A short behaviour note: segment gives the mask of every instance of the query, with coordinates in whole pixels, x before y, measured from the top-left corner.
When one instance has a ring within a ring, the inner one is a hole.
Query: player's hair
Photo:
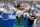
[[[22,3],[18,3],[17,6],[17,8],[21,6],[19,5]]]

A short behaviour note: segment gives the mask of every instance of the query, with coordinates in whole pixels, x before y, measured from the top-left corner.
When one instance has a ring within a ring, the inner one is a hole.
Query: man
[[[29,25],[27,26],[32,27],[33,26],[34,20],[35,19],[36,19],[35,14],[31,13],[30,12],[30,16],[35,18],[30,18],[28,20]]]
[[[23,10],[23,4],[19,4],[17,5],[17,8],[18,9],[16,13],[16,22],[14,23],[14,27],[24,27],[25,20],[24,19],[26,19],[23,17],[23,13],[24,13],[28,11],[28,9]],[[23,11],[22,10],[23,10]]]
[[[29,9],[29,13],[31,17],[34,17],[34,18],[32,18],[32,19],[30,18],[30,19],[28,19],[28,22],[29,24],[28,25],[29,27],[32,27],[34,22],[34,19],[36,19],[33,9],[34,10],[34,7],[33,6]],[[31,20],[30,20],[31,19]]]
[[[22,15],[26,12],[30,10],[26,9],[23,10],[23,4],[18,4],[17,7],[18,11],[17,9],[16,16],[16,22],[14,23],[14,27],[24,27],[25,19],[26,18]],[[30,19],[34,19],[34,17],[32,17],[27,14],[27,15],[29,18]]]

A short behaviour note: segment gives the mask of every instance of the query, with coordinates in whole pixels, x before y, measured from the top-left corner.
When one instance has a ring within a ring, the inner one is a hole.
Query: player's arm
[[[30,13],[27,13],[27,17],[31,20],[34,20],[34,17],[32,17],[28,14]]]
[[[29,16],[27,17],[31,20],[34,20],[34,17]]]
[[[24,9],[23,12],[24,13],[29,11],[29,9]]]

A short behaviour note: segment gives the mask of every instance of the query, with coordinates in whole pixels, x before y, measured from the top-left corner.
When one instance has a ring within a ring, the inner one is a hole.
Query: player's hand
[[[36,15],[37,19],[39,16],[40,15]]]
[[[29,9],[27,8],[22,8],[26,11],[29,11]]]
[[[28,12],[28,9],[25,9],[23,12],[23,13]]]

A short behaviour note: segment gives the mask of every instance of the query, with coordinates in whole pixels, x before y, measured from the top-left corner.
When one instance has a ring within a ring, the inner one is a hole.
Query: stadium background
[[[15,13],[12,14],[12,16],[11,16],[11,14],[7,14],[10,15],[9,18],[6,18],[7,19],[3,18],[5,15],[4,15],[5,13],[2,14],[2,12],[0,12],[0,27],[13,27],[13,25],[16,19],[15,17],[16,17]],[[36,2],[37,4],[39,4],[37,8],[38,8],[39,11],[40,11],[40,1],[34,1],[34,3],[32,3],[33,1],[0,0],[0,6],[2,8],[4,7],[2,6],[3,4],[2,3],[4,3],[4,5],[5,7],[4,8],[6,8],[7,4],[6,3],[11,3],[12,6],[14,4],[15,9],[16,7],[15,4],[13,3],[13,1],[16,1],[16,3],[19,3],[20,2],[24,4],[24,7],[28,6],[28,5],[32,5],[35,6],[36,4],[34,4]],[[25,20],[25,25],[24,26],[28,26],[28,18],[26,18],[26,20]],[[25,4],[25,3],[28,3],[28,4]],[[8,16],[5,16],[8,17]],[[10,17],[12,17],[10,18]],[[27,7],[28,8],[28,7]]]

